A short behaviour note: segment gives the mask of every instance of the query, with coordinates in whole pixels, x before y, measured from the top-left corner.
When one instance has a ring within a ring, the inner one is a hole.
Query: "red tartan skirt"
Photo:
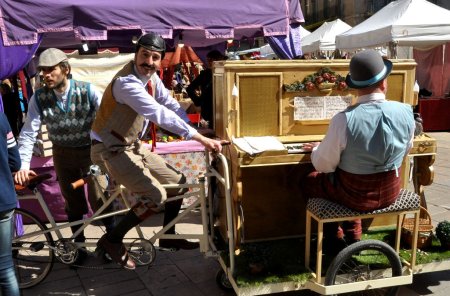
[[[391,171],[365,175],[349,173],[338,168],[334,173],[320,173],[316,171],[310,173],[302,180],[301,184],[303,193],[306,198],[324,198],[346,206],[357,211],[369,211],[387,207],[395,201],[400,191],[400,177],[397,177],[395,171]]]

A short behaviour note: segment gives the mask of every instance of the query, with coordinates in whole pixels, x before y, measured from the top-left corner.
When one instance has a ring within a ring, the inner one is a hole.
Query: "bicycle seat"
[[[45,180],[49,179],[53,176],[51,174],[47,173],[45,174],[43,174],[31,177],[29,180],[29,182],[27,185],[23,185],[15,184],[15,190],[17,191],[21,191],[27,188],[32,191],[33,190],[41,183]]]

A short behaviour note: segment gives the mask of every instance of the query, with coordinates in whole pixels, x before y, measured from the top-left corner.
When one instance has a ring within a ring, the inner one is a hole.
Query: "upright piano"
[[[215,120],[216,134],[223,139],[273,136],[283,144],[287,149],[250,154],[240,149],[235,145],[226,146],[223,152],[230,166],[231,182],[231,194],[233,201],[232,215],[234,224],[234,234],[237,244],[242,243],[292,237],[304,234],[306,199],[300,193],[299,181],[308,172],[312,170],[309,153],[302,152],[301,143],[322,140],[326,132],[332,115],[345,108],[345,104],[353,104],[356,100],[356,92],[338,83],[348,74],[349,60],[285,60],[257,61],[227,61],[215,62],[213,71]],[[413,91],[416,63],[412,60],[393,60],[394,68],[388,79],[387,99],[399,101],[415,106],[417,102],[417,96]],[[223,237],[226,238],[227,228],[224,194],[219,189],[214,202],[218,204],[217,224]],[[417,139],[413,153],[417,155],[435,155],[435,140],[425,135]],[[402,170],[402,179],[404,188],[408,185],[411,162],[406,157]],[[333,77],[319,78],[324,73],[331,73]],[[431,167],[432,161],[425,161],[425,168]],[[325,80],[332,81],[325,85]]]

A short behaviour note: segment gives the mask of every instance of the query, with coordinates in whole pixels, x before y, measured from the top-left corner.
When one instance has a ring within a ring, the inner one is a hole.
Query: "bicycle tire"
[[[374,240],[365,240],[353,244],[342,250],[333,260],[328,268],[325,281],[325,285],[334,285],[361,281],[382,278],[394,277],[402,275],[402,265],[399,256],[392,247],[382,241]],[[399,286],[388,287],[376,289],[352,292],[338,295],[380,295],[393,296],[397,294]],[[377,264],[369,263],[364,264],[364,256],[371,256],[370,260],[374,260],[372,256],[384,256],[376,259]]]
[[[12,246],[13,258],[16,274],[20,289],[30,288],[37,285],[45,279],[52,269],[54,262],[54,255],[53,251],[49,246],[54,246],[53,238],[49,232],[43,234],[40,232],[49,229],[42,223],[38,217],[24,209],[15,209],[13,219],[13,237]],[[22,239],[23,236],[36,232],[36,234]]]

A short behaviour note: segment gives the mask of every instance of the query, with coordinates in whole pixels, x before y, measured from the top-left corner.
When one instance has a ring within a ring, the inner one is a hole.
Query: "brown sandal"
[[[114,243],[110,242],[107,238],[107,234],[104,234],[97,243],[97,247],[103,249],[107,253],[108,253],[112,260],[119,264],[123,267],[130,270],[135,270],[136,266],[135,262],[129,258],[128,253],[123,243]]]

